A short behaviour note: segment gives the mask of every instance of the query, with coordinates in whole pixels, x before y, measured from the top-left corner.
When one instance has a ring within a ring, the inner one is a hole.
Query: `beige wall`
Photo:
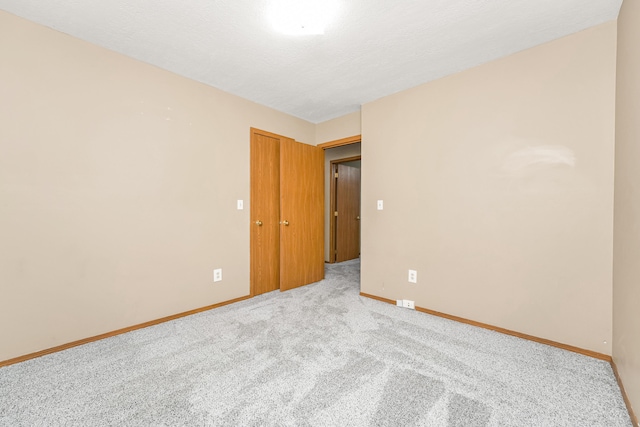
[[[329,263],[330,251],[330,233],[331,193],[331,175],[330,162],[334,160],[343,159],[358,156],[361,154],[361,144],[357,143],[325,150],[325,220],[324,224],[325,228],[325,261]],[[350,135],[344,135],[335,139],[338,139],[359,134],[359,130],[358,133]]]
[[[640,299],[640,90],[640,2],[633,0],[624,0],[618,21],[618,47],[616,133],[615,188],[613,310],[613,355],[632,405],[637,415],[640,410]]]
[[[0,12],[0,273],[0,361],[157,318],[247,295],[249,290],[249,130],[251,126],[292,137],[302,142],[315,143],[314,125],[4,13]],[[212,283],[212,269],[223,267],[223,282]],[[246,200],[244,211],[236,211],[236,199]]]
[[[256,127],[316,144],[361,133],[359,112],[314,125],[0,12],[0,203],[0,312],[1,360],[179,312],[249,294],[249,268],[249,126]],[[391,298],[413,298],[418,305],[605,353],[611,353],[612,186],[615,23],[610,23],[366,105],[363,110],[364,155],[363,198],[363,292]],[[615,334],[614,353],[634,403],[638,397],[638,352],[638,326],[628,301],[639,296],[631,284],[640,272],[624,255],[637,252],[630,213],[640,197],[622,182],[616,203],[616,240]],[[638,129],[632,125],[637,58],[630,54],[619,59],[618,184],[635,170],[625,162],[638,157],[631,142]],[[357,155],[352,146],[333,150],[327,160]],[[623,24],[620,38],[631,47],[633,25]],[[406,269],[418,269],[418,286],[406,283]],[[224,268],[224,282],[212,284],[212,268]],[[385,211],[374,210],[376,199],[385,199]],[[236,199],[245,199],[245,211],[236,211]],[[630,22],[631,11],[620,22]]]
[[[411,299],[419,306],[611,355],[612,325],[612,251],[616,22],[611,22],[364,105],[362,109],[362,285],[363,292],[391,299]],[[408,284],[407,269],[418,270],[418,285]],[[384,199],[384,211],[375,210],[377,199]]]
[[[361,113],[359,111],[320,123],[316,125],[316,145],[319,144],[336,140],[361,134]]]

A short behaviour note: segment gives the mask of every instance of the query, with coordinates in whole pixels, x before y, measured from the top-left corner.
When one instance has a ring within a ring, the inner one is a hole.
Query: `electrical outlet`
[[[414,301],[410,300],[403,300],[403,307],[411,309],[415,309],[415,306]]]
[[[396,300],[396,304],[398,307],[402,307],[406,308],[413,309],[415,310],[415,306],[414,301],[410,300]]]
[[[220,268],[216,269],[214,269],[213,274],[213,281],[216,282],[222,281],[222,269]]]
[[[417,271],[415,270],[408,270],[408,281],[411,283],[417,283]]]

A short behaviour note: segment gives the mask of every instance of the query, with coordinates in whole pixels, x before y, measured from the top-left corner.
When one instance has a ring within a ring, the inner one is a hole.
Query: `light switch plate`
[[[243,210],[243,200],[237,200],[237,209],[239,210]]]
[[[378,200],[377,203],[377,210],[383,210],[383,200]]]

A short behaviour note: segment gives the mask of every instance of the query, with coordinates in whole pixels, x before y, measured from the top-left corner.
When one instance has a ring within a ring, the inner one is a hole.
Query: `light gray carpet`
[[[359,297],[359,263],[353,261],[329,266],[325,281],[285,293],[273,292],[243,302],[0,369],[0,426],[364,426],[369,425],[392,426],[632,426],[609,363],[569,352]]]

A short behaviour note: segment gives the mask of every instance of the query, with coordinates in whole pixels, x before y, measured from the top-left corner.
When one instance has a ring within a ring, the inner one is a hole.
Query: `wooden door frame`
[[[324,150],[337,147],[353,144],[360,143],[362,139],[361,135],[355,135],[353,136],[344,138],[336,140],[323,143],[317,145],[317,147],[324,149]]]
[[[342,163],[345,163],[353,161],[361,160],[361,155],[341,159],[337,159],[330,161],[330,172],[331,176],[330,183],[330,238],[329,259],[329,263],[336,263],[336,219],[335,215],[336,205],[336,197],[335,169],[335,165]]]

